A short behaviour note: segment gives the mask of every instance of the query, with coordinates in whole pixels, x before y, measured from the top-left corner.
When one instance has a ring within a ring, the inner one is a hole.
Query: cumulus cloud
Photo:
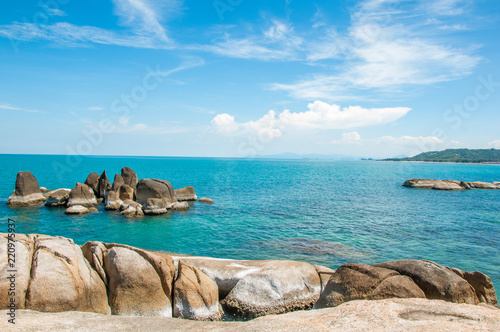
[[[500,140],[495,140],[490,142],[489,141],[488,146],[492,148],[496,148],[500,149]]]
[[[342,108],[338,105],[330,104],[320,101],[316,101],[307,106],[309,110],[304,112],[293,112],[286,110],[278,114],[272,110],[257,120],[239,123],[235,121],[235,117],[226,113],[219,114],[212,119],[211,124],[213,131],[220,134],[231,135],[243,134],[252,131],[270,137],[278,137],[288,130],[301,129],[312,129],[321,130],[344,129],[371,126],[393,122],[407,114],[411,109],[406,107],[384,108],[374,108],[368,109],[357,106],[351,106]]]

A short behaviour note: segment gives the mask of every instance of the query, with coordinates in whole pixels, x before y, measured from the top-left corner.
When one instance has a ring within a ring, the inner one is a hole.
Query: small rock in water
[[[211,198],[205,197],[203,197],[198,200],[199,202],[209,204],[213,204],[214,202]]]
[[[81,205],[73,205],[65,210],[65,213],[68,214],[78,214],[78,215],[82,214],[86,214],[90,212],[91,211],[87,208]]]

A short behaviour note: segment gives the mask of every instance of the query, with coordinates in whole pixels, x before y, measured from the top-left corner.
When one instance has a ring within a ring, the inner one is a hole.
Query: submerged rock
[[[195,201],[198,199],[195,193],[194,187],[190,186],[187,187],[175,190],[175,194],[178,201]]]
[[[176,317],[194,320],[221,320],[223,312],[219,302],[219,294],[217,284],[210,278],[198,269],[180,261],[178,265],[178,275],[174,284],[173,299],[173,316]]]
[[[211,198],[205,197],[203,197],[198,200],[199,202],[209,204],[213,204],[214,202]]]
[[[15,186],[15,190],[11,196],[7,199],[7,205],[14,207],[34,206],[43,203],[46,199],[43,195],[40,189],[38,182],[31,172],[27,171],[17,173]]]
[[[47,199],[45,203],[45,206],[51,207],[64,206],[67,204],[71,190],[69,189],[56,189],[58,190],[51,191],[47,193]]]
[[[80,205],[86,207],[96,207],[98,204],[96,198],[92,189],[84,184],[78,183],[70,192],[67,205],[70,207],[74,205]]]

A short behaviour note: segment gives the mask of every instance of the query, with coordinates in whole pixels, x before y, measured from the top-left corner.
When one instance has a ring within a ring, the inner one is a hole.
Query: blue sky
[[[388,157],[456,147],[481,148],[500,148],[500,42],[500,3],[495,0],[460,0],[270,1],[224,0],[206,1],[154,0],[46,0],[36,1],[20,0],[3,3],[0,15],[0,112],[2,119],[0,153],[243,157],[290,152],[348,155],[366,157]]]

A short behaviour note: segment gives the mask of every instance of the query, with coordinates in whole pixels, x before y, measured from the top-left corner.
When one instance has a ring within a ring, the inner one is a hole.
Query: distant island
[[[447,149],[443,151],[432,151],[419,154],[413,157],[399,158],[393,158],[383,159],[386,161],[410,161],[433,162],[443,162],[466,163],[500,163],[500,149]]]

